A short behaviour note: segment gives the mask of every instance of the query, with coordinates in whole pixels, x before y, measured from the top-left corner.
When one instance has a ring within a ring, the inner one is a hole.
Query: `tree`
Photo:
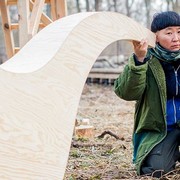
[[[81,12],[80,4],[79,0],[76,0],[76,4],[77,12]]]
[[[127,11],[126,15],[129,17],[131,17],[131,9],[134,2],[134,0],[129,1],[131,0],[127,0],[125,1],[126,13]]]
[[[151,1],[149,0],[145,0],[146,16],[146,23],[148,28],[150,25],[150,19],[151,5]]]
[[[90,7],[89,0],[86,0],[86,11],[89,11],[90,9]]]
[[[117,0],[113,0],[114,4],[114,11],[117,12],[118,11],[117,8]]]
[[[178,14],[180,11],[180,0],[176,0],[172,1],[172,7],[173,11],[177,12]]]
[[[99,11],[102,3],[102,0],[95,0],[95,11]]]

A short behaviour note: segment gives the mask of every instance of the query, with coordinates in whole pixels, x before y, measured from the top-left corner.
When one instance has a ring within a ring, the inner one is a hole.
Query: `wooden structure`
[[[143,38],[148,38],[149,46],[155,46],[155,35],[147,29],[143,27],[131,19],[118,13],[108,12],[91,12],[87,13],[81,13],[65,17],[52,23],[42,30],[35,36],[16,54],[10,59],[0,66],[0,103],[0,121],[0,179],[28,180],[32,179],[39,180],[62,180],[64,175],[69,153],[78,105],[84,84],[91,68],[100,53],[110,44],[118,40],[134,40],[139,41]]]
[[[115,82],[114,81],[117,77],[123,70],[123,69],[122,65],[121,67],[112,69],[113,68],[92,68],[88,76],[87,83],[95,83],[93,82],[100,84],[106,83],[108,86],[108,84],[111,85]]]
[[[66,0],[0,0],[0,7],[2,22],[4,34],[5,39],[6,51],[8,58],[12,57],[15,53],[27,43],[39,30],[56,20],[62,17],[66,16],[67,11],[66,4]],[[17,6],[18,12],[18,23],[12,23],[11,20],[9,10],[9,6],[14,6],[12,5]],[[15,47],[14,43],[13,30],[15,30],[16,29],[20,30],[19,31],[19,47]],[[48,4],[50,7],[50,13],[51,11],[50,18],[43,10],[43,8],[47,6]]]

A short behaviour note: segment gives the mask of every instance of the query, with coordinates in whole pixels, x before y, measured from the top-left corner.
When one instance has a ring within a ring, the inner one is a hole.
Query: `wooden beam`
[[[21,49],[19,47],[15,47],[14,50],[15,50],[15,54]]]
[[[43,22],[46,26],[47,25],[53,22],[47,15],[42,12],[41,18],[42,24]],[[35,3],[31,0],[29,1],[30,3],[30,10],[32,11],[34,4]]]
[[[14,54],[14,41],[12,33],[10,28],[11,26],[10,18],[8,9],[7,0],[0,0],[0,8],[1,12],[2,24],[4,34],[6,49],[6,51],[8,58],[12,57]]]
[[[19,24],[18,23],[15,23],[11,24],[11,28],[10,26],[11,30],[15,30],[19,29]],[[43,23],[40,23],[39,26],[40,30],[41,29],[45,27],[47,26]]]
[[[19,28],[19,24],[18,23],[15,23],[11,24],[11,28],[10,26],[11,30],[15,30]]]
[[[47,26],[43,23],[40,23],[39,26],[40,30],[41,29],[45,27]]]
[[[116,79],[121,72],[122,74],[123,69],[122,67],[120,68],[115,69],[103,68],[92,68],[88,76],[89,78],[93,78],[108,79]]]
[[[57,19],[61,18],[67,15],[67,5],[66,0],[56,0],[56,9]]]
[[[56,6],[56,0],[49,0],[51,1],[50,5],[51,3],[51,18],[53,21],[57,20]]]
[[[29,24],[29,14],[30,16],[29,7],[29,0],[18,0],[18,5],[17,3],[18,10],[18,14],[19,20],[18,18],[19,28],[19,45],[21,49],[28,41],[30,39],[28,38]]]
[[[19,0],[7,0],[7,5],[16,5],[18,1]],[[45,3],[49,4],[50,2],[50,0],[45,0]],[[35,0],[33,0],[33,1],[34,1]]]
[[[42,13],[41,15],[41,19],[42,23],[45,23],[43,24],[47,25],[53,22],[46,14]]]
[[[30,20],[29,29],[29,38],[32,38],[38,31],[38,29],[40,21],[41,15],[42,13],[45,0],[36,0],[33,7],[31,16]]]
[[[17,4],[17,0],[7,0],[7,5],[16,5]]]

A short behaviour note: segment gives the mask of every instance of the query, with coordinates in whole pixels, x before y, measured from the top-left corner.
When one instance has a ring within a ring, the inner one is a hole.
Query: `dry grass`
[[[133,126],[134,102],[130,102],[124,101],[118,98],[114,93],[111,86],[93,85],[85,85],[79,106],[77,118],[90,118],[90,124],[94,126],[95,130],[95,137],[92,139],[77,139],[73,137],[71,149],[65,175],[64,180],[106,180],[123,179],[121,180],[129,179],[133,180],[138,179],[146,180],[151,179],[156,179],[148,176],[137,176],[134,167],[132,163],[132,146],[131,137]],[[162,177],[161,180],[180,180],[180,168],[177,168],[176,170]],[[105,131],[109,131],[121,138],[118,139],[108,134],[101,138],[97,137]]]

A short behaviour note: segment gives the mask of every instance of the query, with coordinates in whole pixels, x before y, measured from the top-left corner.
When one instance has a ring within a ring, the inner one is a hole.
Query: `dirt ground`
[[[73,137],[68,163],[65,175],[64,180],[94,180],[133,179],[154,179],[147,176],[141,177],[136,175],[136,172],[132,163],[132,134],[133,128],[134,102],[125,101],[119,98],[114,94],[113,90],[113,86],[108,86],[93,84],[94,85],[89,85],[85,84],[79,105],[77,119],[81,119],[88,118],[90,121],[90,125],[94,126],[94,138],[89,139],[85,138],[79,138]],[[171,179],[180,179],[180,168],[177,168],[177,170],[168,175],[164,175],[160,180]],[[99,137],[102,133],[106,134],[100,138]]]

